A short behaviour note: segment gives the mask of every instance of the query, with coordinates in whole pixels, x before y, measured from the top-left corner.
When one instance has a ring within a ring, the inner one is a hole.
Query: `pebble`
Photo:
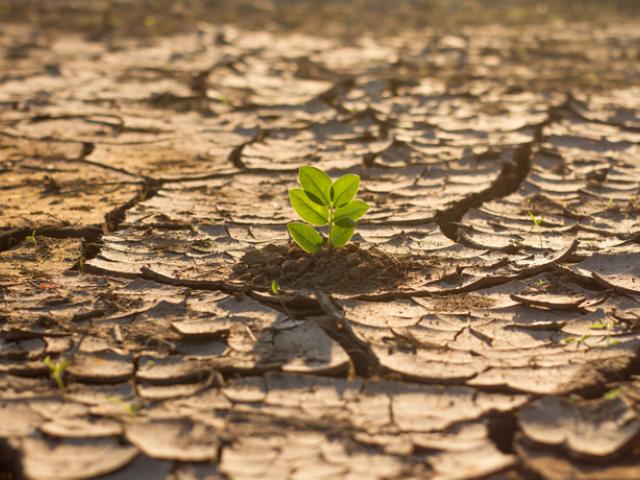
[[[348,254],[346,258],[347,264],[351,266],[355,266],[359,264],[360,260],[360,258],[358,254],[354,252]]]

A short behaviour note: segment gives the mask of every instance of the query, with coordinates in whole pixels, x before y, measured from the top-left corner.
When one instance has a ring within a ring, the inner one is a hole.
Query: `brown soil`
[[[0,479],[224,479],[228,480],[321,478],[503,480],[578,478],[583,480],[640,479],[640,155],[640,3],[636,0],[353,0],[0,0]],[[309,256],[289,241],[286,224],[296,215],[286,197],[301,164],[314,164],[336,177],[348,172],[362,176],[360,195],[371,207],[358,226],[357,241],[341,249]],[[284,294],[271,295],[270,281],[277,280]],[[69,363],[55,382],[50,369]],[[529,211],[544,220],[534,226]]]
[[[249,249],[235,268],[233,277],[260,286],[269,286],[274,278],[282,289],[321,289],[334,292],[365,293],[384,286],[385,289],[398,287],[414,272],[427,269],[426,260],[413,256],[389,255],[374,247],[364,247],[355,243],[351,243],[342,248],[329,250],[325,249],[311,256],[294,245],[268,245],[262,248]]]

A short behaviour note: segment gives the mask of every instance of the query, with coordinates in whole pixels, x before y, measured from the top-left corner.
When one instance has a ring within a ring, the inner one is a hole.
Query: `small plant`
[[[114,405],[122,409],[122,411],[130,417],[135,417],[142,408],[142,404],[138,401],[128,402],[123,401],[118,397],[114,395],[110,395],[106,399]]]
[[[542,235],[541,228],[541,224],[543,220],[542,216],[537,216],[531,212],[528,212],[529,215],[534,225],[534,228],[537,232],[539,237],[540,247],[541,248],[543,248]]]
[[[549,281],[544,279],[538,279],[533,283],[536,288],[538,289],[542,289],[548,286],[549,286]]]
[[[49,368],[50,374],[51,379],[54,380],[60,390],[65,388],[63,376],[66,369],[70,364],[69,360],[62,358],[56,362],[52,361],[49,355],[42,362]]]
[[[595,322],[590,324],[589,328],[593,330],[606,330],[607,346],[612,346],[619,345],[620,341],[612,338],[615,329],[619,326],[619,322],[613,318],[609,318],[601,322]]]
[[[583,343],[587,340],[591,338],[591,335],[587,334],[577,337],[572,337],[566,338],[560,341],[565,345],[568,345],[573,343],[577,345],[585,344]]]
[[[354,199],[359,188],[360,176],[353,174],[345,174],[333,182],[327,174],[318,168],[308,166],[304,166],[299,169],[298,181],[302,188],[290,189],[289,194],[291,204],[300,217],[311,225],[328,227],[328,238],[326,239],[313,227],[305,223],[291,221],[288,225],[288,231],[295,242],[305,251],[312,254],[318,252],[325,243],[328,249],[341,247],[348,243],[355,231],[356,222],[369,208],[368,204],[361,200]]]
[[[281,289],[277,281],[274,278],[271,283],[271,291],[279,303],[283,311],[287,314],[289,318],[294,318],[291,312],[288,308],[283,300],[282,295]]]
[[[25,236],[25,241],[33,243],[34,247],[35,246],[37,245],[36,234],[36,230],[32,230],[32,231],[31,235],[29,235]]]
[[[614,388],[604,393],[604,398],[607,400],[613,400],[619,397],[621,392],[620,388]]]

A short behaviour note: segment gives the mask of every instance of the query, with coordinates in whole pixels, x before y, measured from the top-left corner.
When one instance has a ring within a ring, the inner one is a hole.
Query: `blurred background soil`
[[[135,36],[166,35],[191,29],[199,22],[234,24],[242,28],[275,31],[297,31],[347,40],[361,35],[382,36],[393,36],[430,27],[449,32],[473,25],[497,23],[507,25],[553,24],[560,30],[567,23],[584,22],[596,25],[607,25],[636,21],[640,12],[640,1],[633,0],[361,0],[69,0],[1,0],[0,5],[0,22],[28,22],[44,29],[55,29],[85,32],[94,37],[131,35]]]

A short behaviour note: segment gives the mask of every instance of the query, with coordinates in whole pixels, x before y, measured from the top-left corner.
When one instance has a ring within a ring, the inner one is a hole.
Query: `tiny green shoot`
[[[143,21],[145,27],[150,28],[154,27],[157,23],[157,19],[154,16],[150,15],[148,16],[146,16]]]
[[[541,289],[549,285],[549,281],[544,279],[539,279],[534,282],[534,286],[539,289]]]
[[[606,330],[607,332],[606,336],[607,342],[607,346],[612,346],[619,345],[620,341],[616,339],[612,338],[613,331],[618,325],[618,321],[613,318],[609,318],[603,321],[591,323],[589,326],[590,329],[595,330]]]
[[[560,341],[566,345],[573,343],[577,344],[575,345],[580,345],[584,343],[587,339],[591,338],[591,335],[587,334],[586,334],[579,337],[571,337],[563,339],[564,340]]]
[[[32,243],[35,247],[37,245],[36,234],[36,230],[34,229],[30,235],[25,236],[25,240]]]
[[[529,215],[534,225],[534,228],[537,232],[539,237],[540,247],[541,248],[543,248],[541,226],[542,220],[543,222],[542,216],[537,216],[533,213],[532,212],[528,212]]]
[[[589,328],[595,330],[602,330],[610,328],[608,326],[608,325],[601,322],[596,322],[589,325]]]
[[[63,376],[66,369],[70,364],[69,360],[62,358],[56,362],[52,361],[49,355],[42,362],[49,368],[50,374],[50,378],[54,380],[59,389],[64,389],[65,387]]]
[[[289,190],[289,198],[292,206],[299,216],[308,223],[292,222],[288,223],[288,230],[292,238],[302,249],[311,254],[316,254],[324,244],[330,249],[342,247],[349,242],[355,232],[356,222],[369,208],[368,204],[361,200],[355,199],[360,183],[360,177],[355,174],[346,174],[334,181],[324,172],[317,168],[309,166],[302,166],[299,170],[298,180],[301,187]],[[312,226],[328,226],[328,238],[326,239]]]
[[[277,281],[274,278],[271,283],[271,289],[272,293],[276,298],[283,310],[290,318],[294,318],[293,317],[290,311],[283,300],[280,287]]]
[[[122,411],[130,417],[135,417],[142,407],[141,403],[137,401],[130,402],[128,403],[122,400],[114,395],[106,397],[108,401],[122,409]]]
[[[613,400],[619,397],[621,392],[619,388],[615,388],[608,391],[604,394],[604,398],[607,400]]]

